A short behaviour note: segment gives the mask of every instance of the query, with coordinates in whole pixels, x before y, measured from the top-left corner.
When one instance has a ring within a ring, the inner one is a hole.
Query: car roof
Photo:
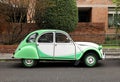
[[[64,31],[60,30],[48,29],[40,29],[42,30],[37,30],[32,32],[32,33],[36,33],[36,32],[40,34],[47,32],[58,32],[67,33]],[[31,34],[31,33],[30,32],[30,34]]]

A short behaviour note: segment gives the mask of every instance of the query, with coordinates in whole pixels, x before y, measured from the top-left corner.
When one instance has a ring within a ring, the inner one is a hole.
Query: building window
[[[108,14],[108,27],[110,28],[114,26],[113,21],[114,23],[114,14]]]
[[[109,7],[108,10],[108,27],[110,28],[114,28],[114,20],[115,16],[119,16],[120,18],[120,14],[119,10],[117,14],[116,15],[115,7]],[[117,23],[119,24],[119,20]]]
[[[79,22],[91,22],[91,12],[92,8],[79,8],[78,11],[79,9],[78,14],[79,18]]]

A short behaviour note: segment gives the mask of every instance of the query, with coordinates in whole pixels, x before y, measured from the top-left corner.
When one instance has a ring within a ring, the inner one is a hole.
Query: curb
[[[0,53],[0,61],[20,61],[20,59],[16,59],[12,58],[12,54],[10,53]],[[105,53],[106,54],[106,58],[104,59],[120,59],[120,54],[111,54],[113,55]]]

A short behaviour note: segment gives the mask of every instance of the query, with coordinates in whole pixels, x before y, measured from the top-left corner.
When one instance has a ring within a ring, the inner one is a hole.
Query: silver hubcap
[[[90,56],[87,58],[87,62],[90,64],[93,64],[95,61],[94,57]]]
[[[33,64],[33,60],[25,60],[26,64],[30,64],[28,65]]]

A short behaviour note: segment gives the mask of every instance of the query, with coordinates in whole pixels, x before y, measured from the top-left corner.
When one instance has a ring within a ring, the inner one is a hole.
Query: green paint
[[[39,59],[39,58],[36,48],[36,44],[34,43],[29,43],[27,44],[22,47],[18,47],[17,51],[15,53],[14,57],[16,58],[29,59]]]
[[[72,55],[66,56],[62,56],[54,57],[54,60],[75,60],[75,55],[73,53]]]

